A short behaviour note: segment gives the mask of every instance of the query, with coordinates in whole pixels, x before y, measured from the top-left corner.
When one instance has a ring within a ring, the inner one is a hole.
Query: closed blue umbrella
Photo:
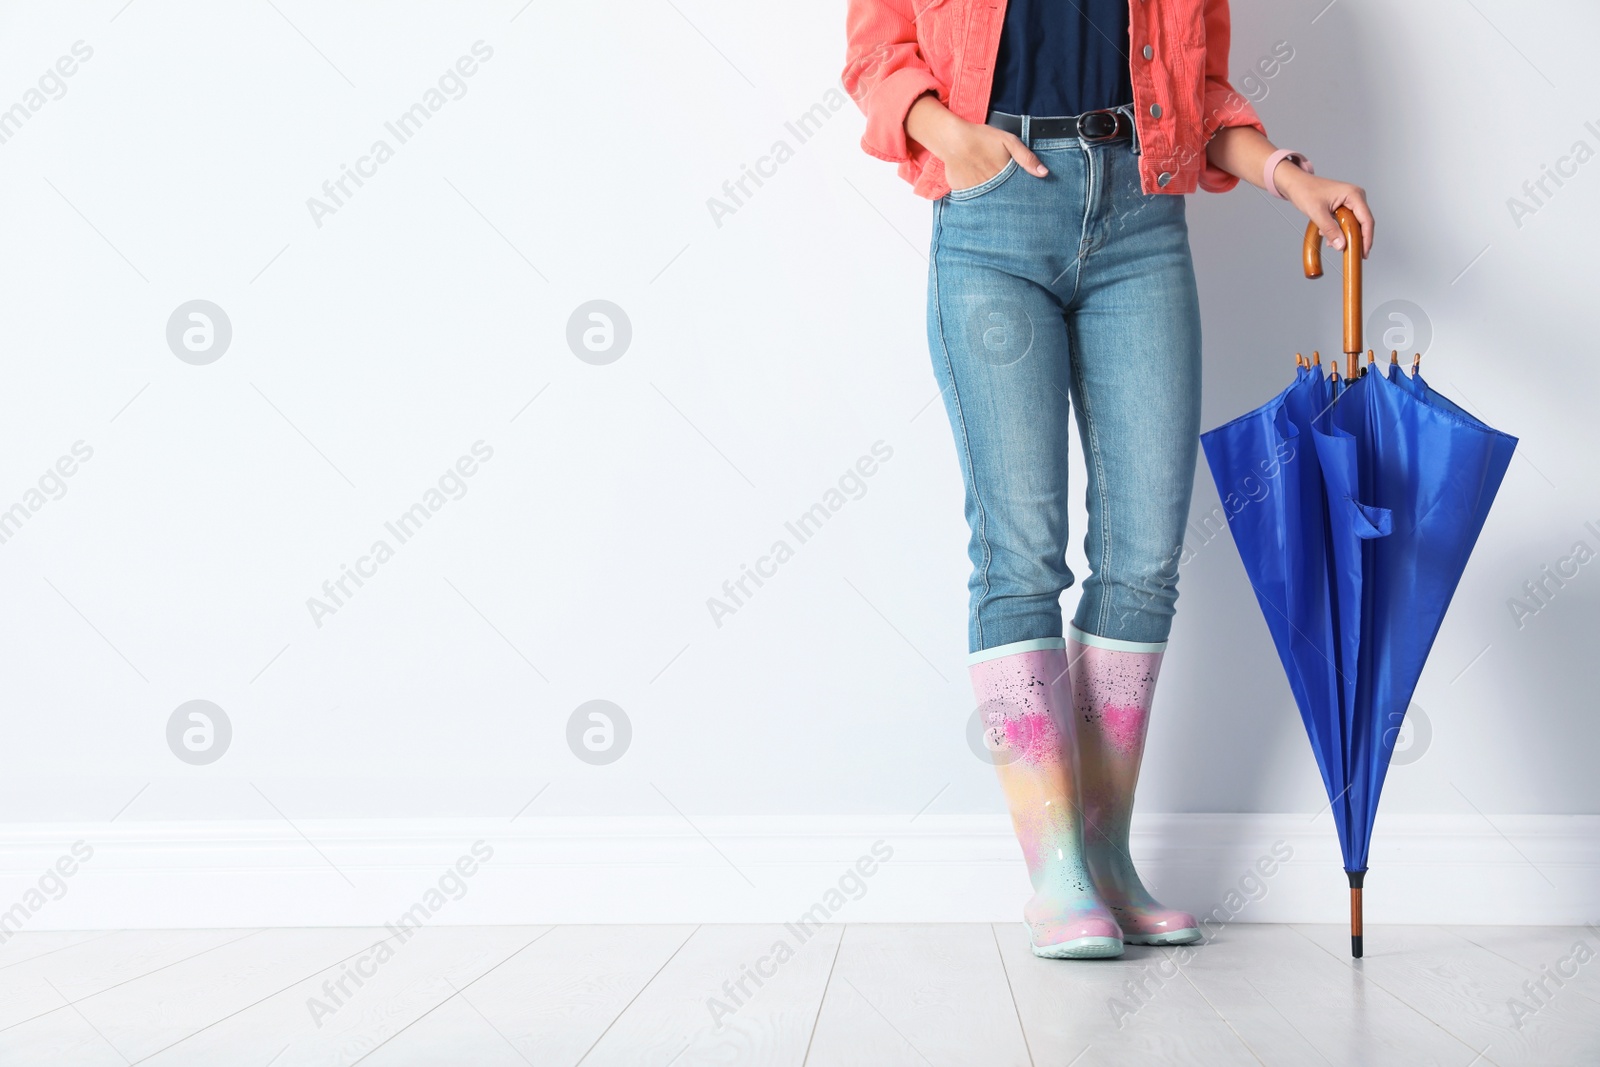
[[[1362,956],[1361,897],[1374,818],[1397,732],[1457,585],[1509,463],[1516,440],[1470,415],[1434,391],[1418,376],[1407,377],[1394,365],[1387,376],[1361,367],[1361,231],[1353,213],[1342,207],[1337,214],[1346,240],[1344,292],[1345,377],[1324,378],[1318,365],[1300,367],[1293,382],[1272,401],[1200,437],[1234,537],[1286,674],[1329,796],[1351,892],[1352,955]],[[1320,232],[1311,225],[1304,245],[1307,277],[1320,277]]]

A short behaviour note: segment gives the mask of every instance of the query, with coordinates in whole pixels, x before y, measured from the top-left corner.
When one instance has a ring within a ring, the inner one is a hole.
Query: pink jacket
[[[935,200],[950,191],[941,161],[905,134],[904,121],[913,102],[931,90],[953,113],[972,122],[986,120],[993,68],[1004,21],[1006,0],[849,0],[847,19],[847,60],[842,83],[868,118],[861,146],[871,155],[899,165],[899,172],[921,196]],[[1239,179],[1207,162],[1204,145],[1222,126],[1247,125],[1266,132],[1250,104],[1226,80],[1231,21],[1227,0],[1129,0],[1131,75],[1139,140],[1141,187],[1146,194],[1230,190]]]

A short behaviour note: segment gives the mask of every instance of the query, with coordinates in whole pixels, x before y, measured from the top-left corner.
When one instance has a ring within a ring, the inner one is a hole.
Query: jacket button
[[[1157,178],[1157,184],[1162,187],[1166,186],[1170,183],[1172,176],[1169,172],[1161,172]]]
[[[1150,113],[1153,117],[1160,118],[1162,111],[1160,104],[1152,104],[1150,108]]]
[[[1144,59],[1149,60],[1153,59],[1153,48],[1147,44],[1143,49],[1142,53]]]

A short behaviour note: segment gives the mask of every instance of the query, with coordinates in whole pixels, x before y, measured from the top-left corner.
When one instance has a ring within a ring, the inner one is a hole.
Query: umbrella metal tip
[[[1390,361],[1391,365],[1398,365],[1398,355],[1397,350],[1391,350],[1391,357]]]

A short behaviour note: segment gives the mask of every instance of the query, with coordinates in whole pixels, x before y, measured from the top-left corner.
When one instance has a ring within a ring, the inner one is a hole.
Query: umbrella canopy
[[[1270,402],[1200,437],[1231,529],[1290,684],[1329,796],[1352,896],[1352,954],[1361,956],[1361,893],[1377,805],[1398,731],[1441,623],[1509,463],[1516,439],[1486,425],[1392,363],[1387,376],[1361,364],[1361,232],[1352,212],[1341,207],[1338,214],[1345,237],[1345,377],[1324,378],[1319,363],[1301,365],[1292,384]],[[1305,236],[1306,275],[1320,276],[1320,234],[1313,223]]]

